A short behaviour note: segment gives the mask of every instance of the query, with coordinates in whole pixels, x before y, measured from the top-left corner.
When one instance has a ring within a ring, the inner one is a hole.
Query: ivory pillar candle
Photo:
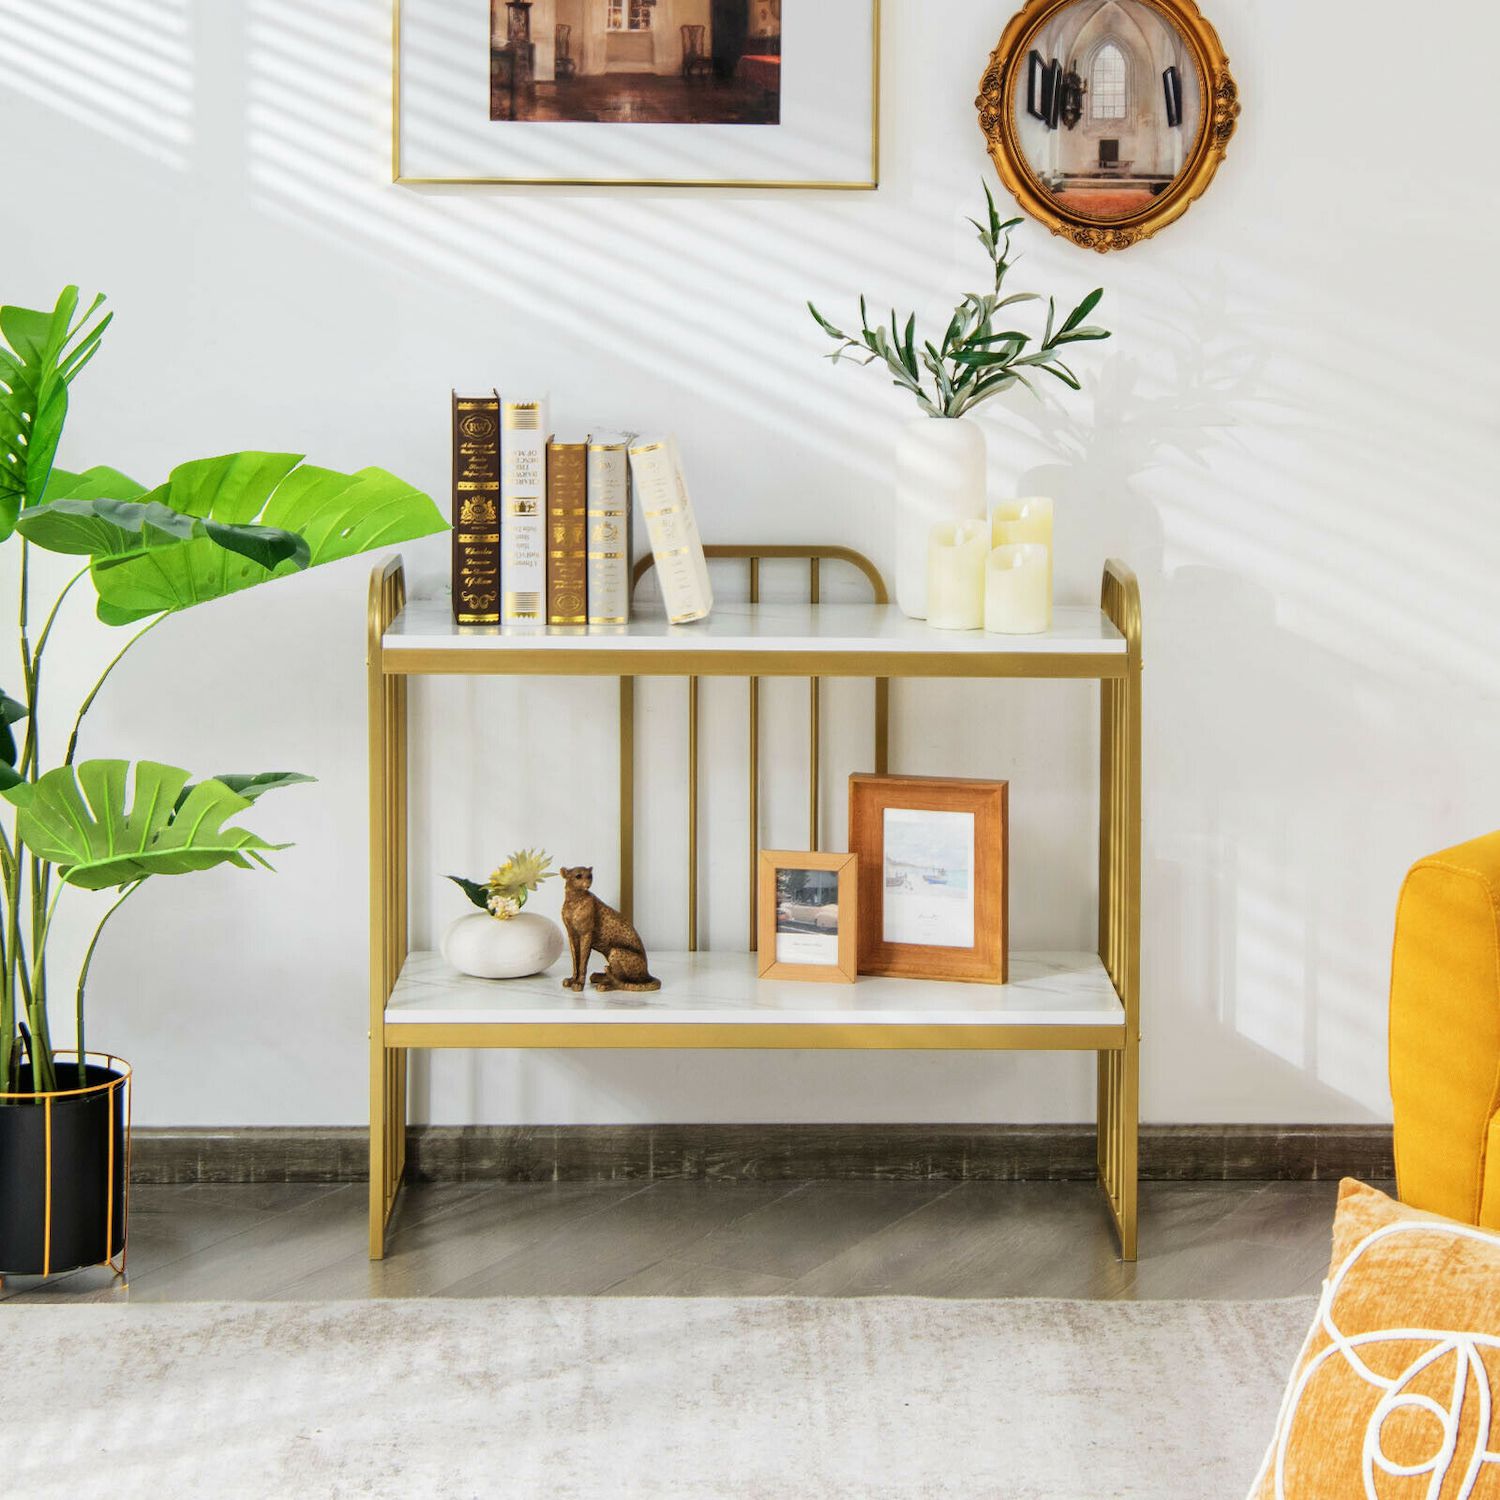
[[[933,627],[945,629],[979,629],[984,623],[985,563],[988,552],[989,527],[981,518],[957,523],[939,523],[930,531],[927,564],[927,622]]]
[[[1034,544],[1047,548],[1047,598],[1049,619],[1052,600],[1053,502],[1049,497],[1024,497],[996,503],[991,513],[991,546],[997,548],[1008,545]]]
[[[1035,634],[1048,630],[1051,624],[1050,575],[1050,549],[1037,543],[999,545],[988,554],[985,573],[984,627],[987,632],[1011,634]]]

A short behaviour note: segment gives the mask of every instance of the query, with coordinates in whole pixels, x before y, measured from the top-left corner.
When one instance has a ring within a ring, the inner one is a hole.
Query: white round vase
[[[965,418],[921,418],[902,425],[895,454],[896,481],[895,530],[897,604],[908,617],[927,618],[927,570],[929,538],[933,525],[986,517],[986,446],[983,430]]]
[[[477,910],[451,922],[442,939],[441,950],[446,961],[464,974],[485,979],[507,979],[534,975],[550,967],[562,953],[566,942],[560,928],[548,918],[524,912],[503,920]]]

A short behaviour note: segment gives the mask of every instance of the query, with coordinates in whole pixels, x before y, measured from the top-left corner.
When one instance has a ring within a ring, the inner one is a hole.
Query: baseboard
[[[486,1126],[411,1126],[408,1135],[408,1176],[416,1181],[650,1181],[660,1179],[838,1179],[1019,1181],[1088,1179],[1095,1175],[1095,1133],[1092,1125],[840,1125],[644,1125],[528,1127]],[[1140,1171],[1146,1180],[1328,1180],[1346,1175],[1383,1181],[1394,1176],[1391,1128],[1386,1125],[1147,1125],[1141,1130]],[[149,1184],[358,1181],[367,1174],[367,1132],[361,1127],[135,1130],[131,1178]]]

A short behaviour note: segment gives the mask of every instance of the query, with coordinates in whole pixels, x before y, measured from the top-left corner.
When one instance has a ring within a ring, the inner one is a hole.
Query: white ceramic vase
[[[895,526],[897,604],[907,616],[926,619],[928,540],[933,525],[985,518],[986,510],[986,447],[983,430],[965,418],[923,418],[904,423],[898,438],[895,457],[896,479]]]
[[[485,979],[507,979],[534,975],[550,967],[562,954],[565,944],[563,932],[554,922],[537,914],[523,912],[503,920],[477,910],[451,922],[442,939],[441,950],[446,961],[464,974]]]

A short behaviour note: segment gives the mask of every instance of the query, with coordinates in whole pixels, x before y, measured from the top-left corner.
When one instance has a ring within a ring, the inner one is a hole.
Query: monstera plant
[[[0,698],[0,792],[11,816],[0,823],[4,902],[0,929],[0,1105],[68,1087],[72,1067],[55,1056],[49,1014],[60,985],[47,951],[55,914],[63,898],[97,902],[93,937],[61,994],[71,1001],[78,1086],[86,1083],[84,991],[99,936],[114,913],[151,877],[183,875],[225,864],[255,869],[275,847],[236,823],[267,792],[312,778],[295,773],[224,774],[198,780],[169,763],[77,758],[81,731],[98,694],[124,655],[163,620],[227,595],[322,564],[444,529],[446,524],[431,498],[378,467],[347,474],[309,464],[298,454],[250,451],[185,462],[152,487],[105,465],[71,473],[55,465],[75,379],[97,352],[112,315],[101,314],[102,296],[82,311],[76,287],[66,288],[51,311],[0,306],[0,543],[17,551],[18,663]],[[81,703],[59,714],[44,689],[44,671],[66,603],[87,580],[98,620],[114,628],[135,627]],[[36,549],[77,557],[80,569],[43,608],[34,598]]]

